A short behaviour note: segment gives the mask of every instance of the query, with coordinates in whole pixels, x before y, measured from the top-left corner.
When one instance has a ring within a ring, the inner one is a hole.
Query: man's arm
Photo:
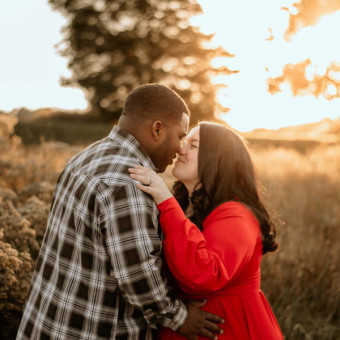
[[[161,242],[157,233],[158,222],[157,217],[157,210],[152,199],[136,187],[134,183],[128,183],[116,189],[114,193],[107,195],[99,203],[101,229],[105,228],[105,238],[107,250],[110,256],[113,270],[111,274],[117,279],[119,287],[125,300],[132,305],[142,311],[145,318],[150,325],[158,324],[172,329],[192,339],[196,338],[197,334],[205,335],[213,339],[214,337],[207,334],[208,330],[219,332],[217,325],[210,321],[221,322],[220,318],[215,317],[215,321],[209,314],[200,310],[198,304],[188,303],[189,314],[183,302],[175,297],[174,293],[169,287],[165,278],[162,274],[162,261],[160,257],[161,249]]]
[[[157,211],[152,200],[143,193],[132,183],[126,183],[99,202],[100,215],[99,220],[101,227],[105,229],[105,238],[107,250],[111,259],[112,267],[111,274],[117,279],[119,287],[124,298],[127,302],[142,311],[145,318],[150,325],[159,324],[177,331],[182,326],[187,317],[187,311],[183,302],[175,298],[174,293],[170,290],[162,273],[162,261],[160,257],[161,243],[157,231]]]

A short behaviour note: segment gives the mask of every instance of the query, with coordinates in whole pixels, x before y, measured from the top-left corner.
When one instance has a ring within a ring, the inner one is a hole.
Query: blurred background
[[[273,308],[286,339],[340,339],[340,177],[340,45],[337,38],[340,31],[340,1],[330,0],[242,0],[236,1],[190,0],[12,0],[0,3],[0,218],[0,339],[11,339],[15,336],[41,242],[56,181],[67,161],[88,144],[107,135],[120,116],[126,95],[138,85],[156,82],[170,86],[184,98],[191,110],[191,125],[203,119],[224,122],[241,133],[248,141],[266,202],[277,224],[280,252],[264,256],[262,263],[262,288]],[[173,180],[169,168],[163,176],[171,188]]]

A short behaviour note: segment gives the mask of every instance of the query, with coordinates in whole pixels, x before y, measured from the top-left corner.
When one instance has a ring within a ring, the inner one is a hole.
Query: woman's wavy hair
[[[198,174],[200,181],[196,186],[190,198],[184,184],[179,181],[175,182],[173,188],[175,197],[184,211],[189,206],[189,198],[192,205],[193,214],[189,218],[202,230],[203,220],[212,210],[222,203],[230,201],[237,201],[246,205],[255,215],[261,227],[263,247],[262,253],[272,252],[278,249],[278,244],[275,239],[276,235],[276,230],[267,210],[264,205],[259,196],[254,167],[248,150],[245,141],[236,133],[231,129],[221,124],[209,122],[200,122],[199,127],[200,141],[198,155]]]

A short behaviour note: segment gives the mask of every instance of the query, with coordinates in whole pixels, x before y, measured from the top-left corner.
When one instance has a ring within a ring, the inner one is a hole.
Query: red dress
[[[271,340],[284,339],[280,328],[266,298],[260,288],[260,264],[262,252],[261,230],[258,222],[254,215],[243,204],[236,202],[227,202],[220,205],[208,215],[203,224],[203,233],[198,229],[184,214],[176,199],[172,197],[158,205],[160,213],[160,221],[165,237],[163,244],[164,254],[168,265],[181,291],[180,296],[184,299],[198,299],[207,298],[207,303],[202,309],[225,318],[225,323],[219,326],[224,330],[224,335],[218,335],[218,339],[247,340]],[[160,333],[160,339],[186,339],[167,328],[161,328]]]

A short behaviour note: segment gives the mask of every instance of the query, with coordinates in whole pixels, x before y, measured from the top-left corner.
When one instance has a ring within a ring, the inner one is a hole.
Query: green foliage
[[[211,66],[211,61],[216,57],[230,57],[231,55],[221,48],[211,48],[211,35],[204,35],[197,28],[190,25],[189,18],[200,13],[201,9],[196,0],[98,0],[90,1],[48,0],[53,8],[67,15],[69,21],[64,30],[65,37],[61,53],[69,59],[69,67],[73,72],[72,78],[63,80],[64,85],[79,85],[85,89],[93,111],[104,120],[115,120],[120,116],[125,98],[132,89],[139,85],[147,83],[161,83],[174,89],[186,100],[192,112],[192,124],[203,119],[214,119],[214,113],[227,112],[226,108],[217,103],[216,92],[221,85],[212,84],[212,76],[219,74],[229,74],[237,71],[230,71],[226,66],[215,68]]]

